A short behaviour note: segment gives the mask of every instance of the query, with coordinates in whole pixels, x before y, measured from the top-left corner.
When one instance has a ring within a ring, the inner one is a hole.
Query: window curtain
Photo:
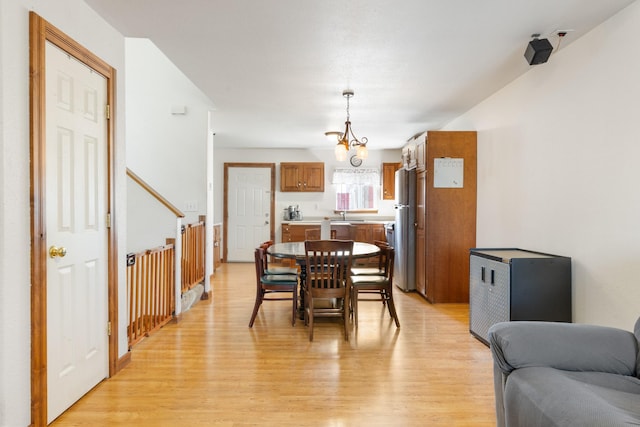
[[[379,169],[369,168],[370,169],[365,168],[363,169],[335,169],[333,173],[332,182],[333,184],[360,185],[376,185],[380,183],[380,174]]]

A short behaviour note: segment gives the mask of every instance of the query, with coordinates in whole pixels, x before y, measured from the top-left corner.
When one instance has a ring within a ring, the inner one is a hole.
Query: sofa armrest
[[[592,371],[612,373],[624,375],[636,375],[636,361],[638,357],[638,341],[633,333],[619,329],[601,326],[567,323],[521,321],[499,323],[491,326],[488,337],[496,366],[506,375],[515,369],[526,367],[542,366],[571,371]]]

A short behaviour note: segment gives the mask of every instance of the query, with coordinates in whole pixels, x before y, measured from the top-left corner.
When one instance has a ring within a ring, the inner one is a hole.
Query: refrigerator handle
[[[481,268],[481,280],[484,284],[485,280],[485,268],[483,265]]]

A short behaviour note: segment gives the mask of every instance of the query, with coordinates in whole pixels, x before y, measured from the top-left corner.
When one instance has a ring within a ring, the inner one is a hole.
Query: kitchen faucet
[[[347,220],[346,219],[346,210],[344,210],[341,212],[340,213],[341,216],[343,221]]]

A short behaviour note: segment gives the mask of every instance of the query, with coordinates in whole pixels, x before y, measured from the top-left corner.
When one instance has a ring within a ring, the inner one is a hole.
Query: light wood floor
[[[250,426],[254,425],[295,426],[495,426],[491,355],[489,349],[468,333],[468,304],[431,305],[417,294],[398,291],[394,294],[401,324],[398,330],[379,302],[360,303],[359,329],[354,328],[349,342],[344,342],[341,325],[334,319],[316,320],[314,342],[309,342],[306,328],[301,320],[291,327],[289,302],[264,302],[252,330],[247,327],[255,298],[255,276],[253,264],[224,264],[213,278],[213,300],[200,302],[184,315],[180,324],[171,324],[134,347],[130,365],[112,378],[103,382],[54,422],[52,426]]]

